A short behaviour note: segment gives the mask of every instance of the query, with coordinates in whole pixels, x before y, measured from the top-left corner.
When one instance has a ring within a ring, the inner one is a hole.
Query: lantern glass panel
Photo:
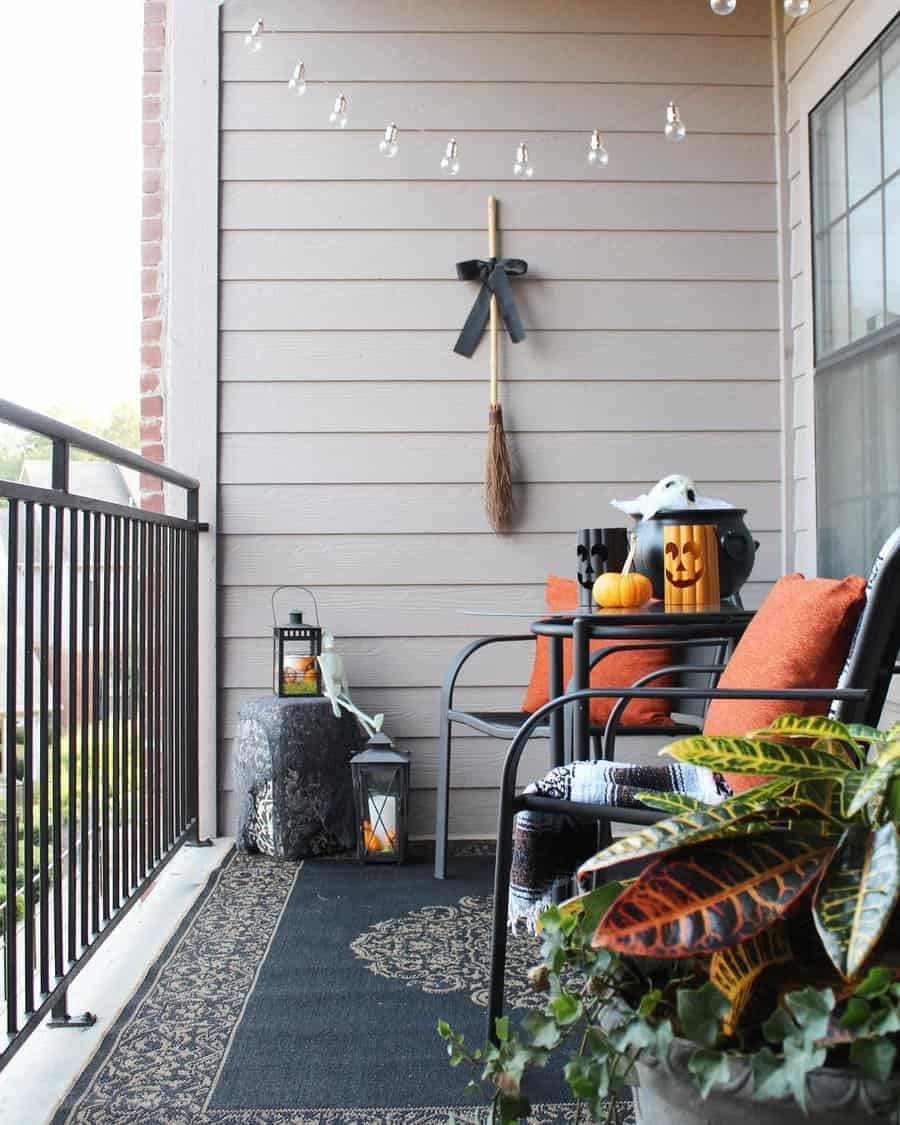
[[[356,803],[358,820],[358,853],[360,858],[376,862],[401,862],[404,857],[406,838],[406,800],[403,768],[394,764],[369,764],[359,766],[355,772]]]
[[[278,628],[275,632],[276,665],[275,669],[278,694],[282,696],[317,696],[322,694],[320,672],[317,658],[321,650],[320,629],[306,625]]]

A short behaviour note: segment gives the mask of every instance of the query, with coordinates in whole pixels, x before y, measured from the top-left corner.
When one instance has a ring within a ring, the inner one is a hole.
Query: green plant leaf
[[[593,945],[643,957],[676,958],[713,953],[746,940],[768,928],[791,907],[817,877],[833,853],[833,845],[814,839],[775,832],[749,836],[736,836],[698,844],[653,861],[616,899],[593,936]]]
[[[887,741],[889,737],[889,732],[882,732],[871,726],[864,724],[848,724],[848,730],[852,738],[856,741],[870,743]]]
[[[684,1034],[694,1042],[706,1047],[714,1047],[718,1040],[720,1021],[729,1013],[730,1005],[728,1000],[712,982],[707,982],[698,989],[679,989],[676,995],[677,1012]]]
[[[810,1071],[824,1065],[827,1052],[821,1048],[815,1048],[806,1043],[797,1043],[791,1040],[786,1040],[784,1045],[785,1061],[785,1073],[789,1086],[801,1108],[806,1112],[806,1076]]]
[[[751,1065],[754,1081],[754,1093],[758,1099],[779,1099],[785,1097],[790,1090],[785,1063],[767,1047],[763,1047],[754,1054],[751,1060]]]
[[[859,974],[887,925],[900,891],[900,840],[893,824],[889,822],[873,831],[856,825],[846,832],[817,889],[813,906],[816,929],[831,961],[844,979],[851,980]]]
[[[549,1007],[560,1026],[568,1026],[578,1021],[583,1013],[583,1005],[579,998],[564,990],[550,1002]]]
[[[532,1010],[525,1016],[524,1025],[530,1037],[532,1046],[549,1050],[555,1047],[561,1039],[561,1033],[556,1020],[540,1011]]]
[[[723,1029],[727,1035],[734,1034],[742,1013],[752,993],[753,987],[760,975],[771,965],[788,961],[792,956],[785,924],[779,921],[769,929],[738,945],[715,952],[710,960],[709,973],[710,980],[729,1001],[729,1009],[724,1019]]]
[[[714,1085],[718,1082],[726,1083],[731,1075],[727,1056],[722,1052],[714,1051],[699,1047],[691,1056],[688,1062],[688,1070],[694,1077],[701,1095],[705,1100]]]
[[[851,729],[846,725],[836,720],[823,716],[810,716],[782,715],[777,718],[766,728],[750,732],[748,737],[756,739],[772,735],[782,737],[812,739],[826,738],[849,742],[853,739]]]
[[[882,966],[877,966],[870,969],[854,991],[854,995],[869,999],[884,995],[889,991],[894,977],[890,970]]]
[[[800,778],[840,776],[850,768],[846,761],[824,752],[791,743],[779,743],[761,739],[736,738],[719,736],[707,737],[698,736],[673,743],[659,751],[682,761],[713,770],[752,775]]]
[[[857,1067],[870,1079],[880,1082],[885,1082],[890,1078],[896,1056],[897,1048],[888,1038],[875,1038],[873,1039],[858,1039],[850,1046],[850,1062]]]
[[[439,1019],[437,1025],[437,1031],[439,1036],[443,1039],[449,1039],[452,1034],[452,1030],[449,1024],[444,1019]]]
[[[495,1028],[497,1040],[502,1044],[508,1041],[509,1037],[509,1016],[500,1017],[495,1020]]]
[[[787,1007],[797,1024],[797,1030],[785,1042],[792,1038],[797,1042],[801,1041],[811,1044],[824,1037],[827,1033],[830,1017],[835,1005],[835,996],[831,989],[817,989],[811,986],[793,992],[787,993],[784,998]]]
[[[882,795],[900,768],[900,742],[889,744],[863,772],[862,780],[848,807],[848,815],[851,816],[858,812],[874,798]]]
[[[778,1007],[766,1020],[762,1025],[762,1031],[767,1041],[771,1043],[780,1043],[788,1037],[796,1033],[797,1027],[787,1011]]]
[[[851,1030],[858,1030],[868,1023],[872,1014],[871,1005],[863,998],[855,996],[849,999],[839,1021],[840,1028]]]
[[[695,811],[703,811],[710,807],[708,803],[685,794],[672,792],[668,793],[649,791],[635,794],[636,798],[649,807],[660,811],[677,814]]]
[[[615,842],[583,864],[578,871],[579,879],[592,872],[605,869],[629,860],[661,854],[720,834],[723,830],[754,820],[776,815],[777,809],[761,810],[751,803],[722,803],[661,820]]]

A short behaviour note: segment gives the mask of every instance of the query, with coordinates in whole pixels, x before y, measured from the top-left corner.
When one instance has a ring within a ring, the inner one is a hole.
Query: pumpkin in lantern
[[[600,607],[636,608],[644,604],[652,598],[652,583],[645,575],[631,571],[636,548],[636,535],[632,532],[629,536],[631,545],[622,572],[607,572],[599,575],[593,586],[593,599]]]
[[[720,597],[718,542],[715,525],[668,525],[663,528],[665,605],[668,609],[719,604]]]

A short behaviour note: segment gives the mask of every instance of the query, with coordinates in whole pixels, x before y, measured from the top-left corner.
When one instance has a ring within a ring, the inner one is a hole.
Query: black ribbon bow
[[[509,278],[521,276],[527,272],[527,264],[524,260],[511,258],[492,258],[486,261],[476,259],[459,262],[456,267],[458,278],[467,281],[480,280],[482,285],[453,350],[457,353],[469,357],[473,355],[489,317],[491,294],[496,295],[500,315],[513,343],[521,342],[526,335],[513,298]]]

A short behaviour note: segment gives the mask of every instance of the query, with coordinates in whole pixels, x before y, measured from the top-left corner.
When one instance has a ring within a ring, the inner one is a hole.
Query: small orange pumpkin
[[[650,600],[653,594],[652,583],[646,575],[631,571],[636,545],[636,537],[632,532],[630,536],[631,548],[621,573],[609,572],[599,575],[593,586],[593,599],[600,606],[610,608],[636,608]]]

